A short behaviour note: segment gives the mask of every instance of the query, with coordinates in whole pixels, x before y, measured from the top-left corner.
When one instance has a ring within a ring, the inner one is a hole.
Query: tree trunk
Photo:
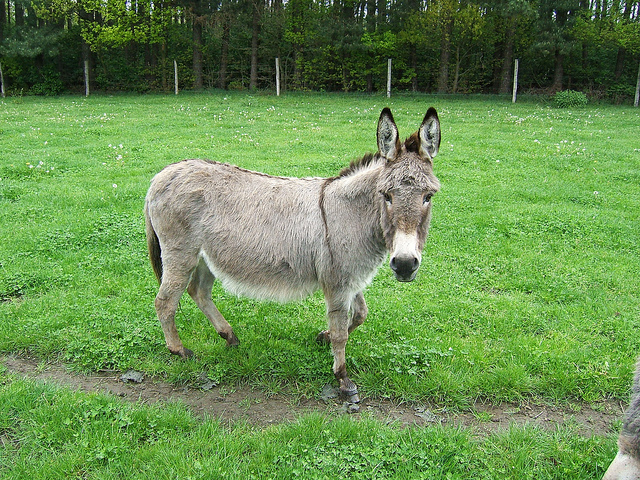
[[[6,5],[5,0],[0,0],[0,44],[3,42],[4,38],[4,29],[7,22],[7,18]]]
[[[454,75],[454,79],[452,89],[452,93],[457,93],[459,81],[459,73],[461,60],[460,59],[460,48],[459,45],[456,49],[456,61]]]
[[[619,47],[617,54],[616,63],[614,75],[615,81],[619,81],[621,77],[624,70],[624,64],[626,51],[623,47]]]
[[[93,76],[92,71],[91,52],[89,44],[83,40],[81,45],[82,49],[82,60],[84,72],[85,82],[85,95],[87,95],[90,90],[91,80]]]
[[[640,61],[639,64],[637,79],[635,95],[634,102],[634,107],[638,107],[639,106],[640,98]]]
[[[2,71],[1,62],[0,64],[0,96],[3,98],[5,98],[5,88],[3,75]]]
[[[376,25],[379,24],[383,25],[387,23],[387,4],[386,0],[376,0],[377,2],[377,12]]]
[[[417,64],[417,59],[416,48],[415,44],[411,43],[409,47],[410,49],[410,66],[413,72],[411,81],[412,87],[412,92],[417,92],[418,90]]]
[[[292,84],[294,89],[302,89],[302,80],[300,68],[302,56],[301,46],[296,43],[293,46],[293,70],[292,74],[293,78]]]
[[[561,54],[559,50],[556,50],[555,57],[554,79],[551,88],[552,92],[557,92],[562,90],[563,86],[563,81],[564,71],[563,64],[565,56]]]
[[[203,87],[203,57],[202,52],[203,48],[202,37],[202,17],[195,16],[193,22],[193,61],[194,83],[194,90],[201,90]]]
[[[17,26],[23,26],[24,24],[24,9],[22,5],[20,4],[14,4],[15,24]]]
[[[448,89],[448,80],[449,70],[450,52],[451,36],[453,29],[453,20],[449,19],[444,28],[441,44],[440,64],[438,82],[438,93],[447,93]]]
[[[508,21],[503,56],[503,60],[500,78],[501,76],[499,91],[500,94],[510,94],[512,77],[511,68],[513,61],[514,47],[517,22],[516,16],[508,19]]]
[[[167,51],[167,43],[165,38],[160,45],[160,58],[161,70],[160,68],[161,74],[161,83],[163,91],[167,91],[169,87],[168,86],[167,72],[168,68]]]
[[[366,0],[367,11],[366,20],[366,27],[369,33],[373,33],[376,29],[376,14],[375,16],[376,8],[376,0]]]
[[[260,4],[260,0],[254,0],[253,3],[252,33],[251,54],[251,61],[250,78],[249,89],[254,91],[257,87],[258,73],[258,44],[260,28],[260,20],[262,7]]]
[[[230,34],[230,21],[227,15],[225,13],[223,16],[223,29],[221,41],[221,54],[218,87],[222,89],[226,89],[227,85],[227,77],[228,57]]]

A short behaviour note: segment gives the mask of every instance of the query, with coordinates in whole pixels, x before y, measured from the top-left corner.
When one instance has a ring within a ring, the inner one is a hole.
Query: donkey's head
[[[378,154],[387,161],[378,180],[381,208],[381,223],[387,248],[391,251],[390,266],[399,281],[407,282],[414,280],[421,261],[421,254],[430,224],[432,196],[439,190],[440,184],[433,172],[432,160],[437,154],[440,143],[440,125],[436,111],[432,106],[427,112],[419,129],[402,143],[399,141],[397,128],[390,110],[386,107],[381,113],[377,127]]]

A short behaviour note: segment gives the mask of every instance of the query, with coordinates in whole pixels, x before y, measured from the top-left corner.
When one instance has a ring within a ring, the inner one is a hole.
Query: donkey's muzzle
[[[411,256],[396,256],[391,258],[390,267],[394,272],[398,281],[405,282],[409,282],[414,280],[421,262],[417,257]]]

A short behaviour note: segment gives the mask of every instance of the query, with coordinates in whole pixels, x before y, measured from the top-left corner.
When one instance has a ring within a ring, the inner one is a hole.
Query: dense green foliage
[[[571,90],[564,90],[566,91],[557,92],[554,97],[554,101],[556,105],[560,108],[578,107],[587,105],[588,101],[587,96],[583,92],[579,92]]]
[[[596,98],[608,97],[616,102],[629,101],[633,96],[640,55],[640,1],[597,2],[536,0],[401,0],[336,0],[330,3],[311,0],[252,0],[144,2],[73,0],[5,0],[0,3],[0,62],[9,94],[54,95],[66,90],[82,91],[84,62],[89,64],[91,88],[101,91],[172,91],[175,59],[181,88],[275,89],[275,57],[280,59],[283,90],[348,91],[385,91],[388,57],[393,60],[393,90],[447,93],[507,93],[511,90],[514,59],[520,59],[520,90],[527,92],[556,92],[568,88],[583,91]]]

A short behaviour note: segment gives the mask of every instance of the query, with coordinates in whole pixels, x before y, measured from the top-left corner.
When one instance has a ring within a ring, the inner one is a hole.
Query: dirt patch
[[[156,378],[140,378],[133,372],[130,380],[120,372],[101,372],[90,375],[71,374],[62,364],[39,364],[32,359],[13,356],[0,358],[10,374],[50,382],[85,392],[101,392],[111,394],[129,401],[150,404],[159,402],[180,401],[197,414],[206,413],[228,423],[243,421],[260,428],[295,420],[306,413],[319,412],[330,415],[347,414],[349,407],[331,396],[331,389],[325,389],[318,399],[309,399],[296,402],[288,395],[268,395],[258,390],[247,387],[235,389],[210,385],[203,389],[176,386]],[[364,397],[359,405],[359,415],[370,415],[382,421],[402,426],[415,425],[419,426],[440,424],[457,425],[472,429],[479,434],[508,429],[510,425],[535,425],[547,429],[553,429],[566,424],[577,425],[582,435],[606,435],[612,432],[612,425],[621,418],[625,405],[612,402],[602,402],[595,406],[584,404],[574,404],[566,408],[528,403],[494,405],[477,402],[466,412],[450,412],[436,405],[399,403],[387,400],[372,399]]]

